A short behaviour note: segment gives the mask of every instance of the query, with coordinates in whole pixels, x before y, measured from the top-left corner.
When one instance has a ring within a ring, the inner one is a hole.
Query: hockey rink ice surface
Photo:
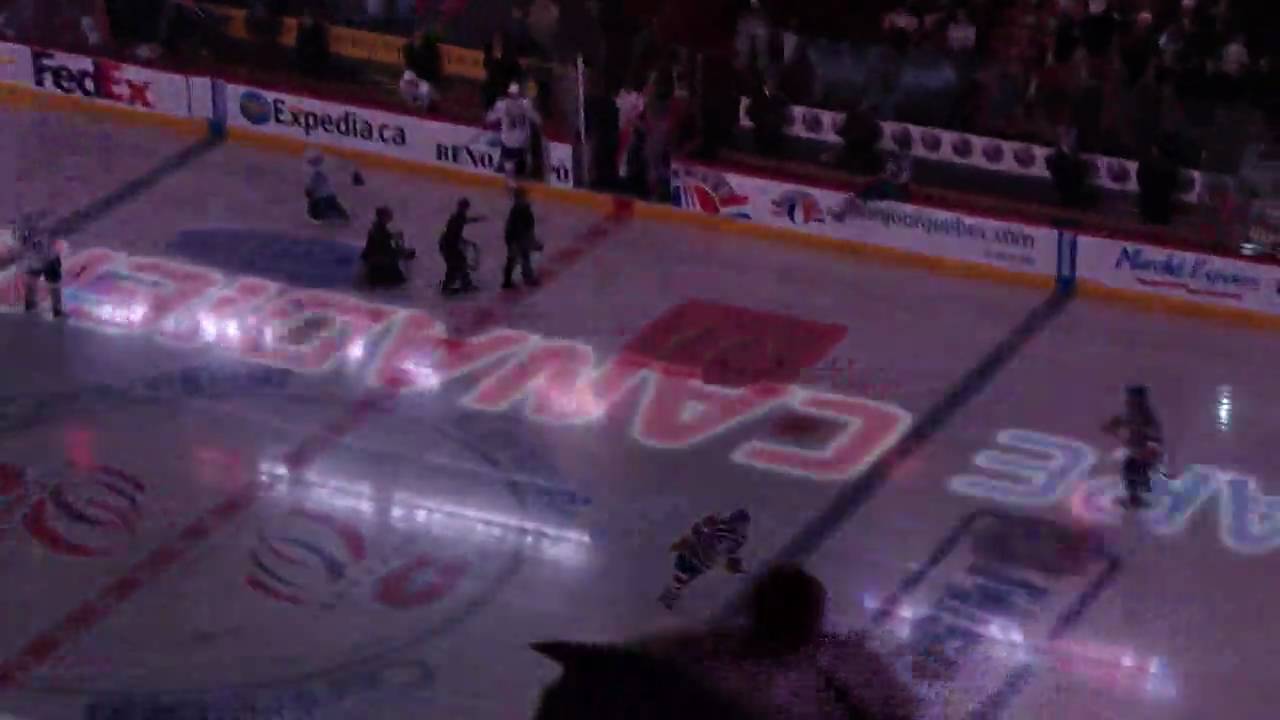
[[[334,182],[359,217],[350,229],[316,228],[302,217],[303,164],[297,155],[77,115],[4,111],[6,214],[39,208],[67,234],[67,322],[22,313],[11,273],[1,281],[3,372],[0,376],[0,716],[32,719],[192,717],[504,719],[526,717],[558,668],[526,648],[537,639],[613,640],[703,623],[724,613],[743,580],[713,573],[692,584],[674,613],[655,602],[672,568],[667,547],[702,515],[746,507],[754,517],[746,558],[758,567],[776,557],[803,561],[828,585],[833,632],[866,632],[918,690],[931,718],[1274,718],[1280,691],[1273,679],[1280,514],[1273,409],[1280,405],[1272,334],[1085,299],[1055,300],[1043,289],[952,276],[700,229],[536,198],[544,286],[503,296],[498,289],[507,198],[499,191],[365,168],[366,186],[351,188],[341,161]],[[1118,512],[1115,445],[1099,430],[1134,381],[1148,384],[1169,443],[1169,475],[1142,516]],[[409,288],[376,294],[353,285],[354,262],[374,206],[388,203],[418,254]],[[446,302],[434,291],[443,270],[434,246],[447,214],[463,193],[488,220],[466,233],[482,246],[481,293]]]

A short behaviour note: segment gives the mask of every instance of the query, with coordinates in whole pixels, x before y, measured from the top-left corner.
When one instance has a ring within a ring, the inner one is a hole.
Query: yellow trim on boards
[[[1116,303],[1124,303],[1138,310],[1163,314],[1172,314],[1240,326],[1269,330],[1280,329],[1280,316],[1246,308],[1232,308],[1203,303],[1188,299],[1174,298],[1137,290],[1114,288],[1092,280],[1079,280],[1077,284],[1077,291],[1080,297]]]
[[[179,117],[139,110],[122,105],[102,102],[72,95],[39,91],[20,85],[0,82],[0,106],[29,110],[46,110],[58,112],[87,113],[103,114],[123,121],[170,128],[184,135],[199,135],[207,133],[208,122],[203,119]]]
[[[868,256],[897,265],[920,267],[942,274],[1045,288],[1053,287],[1054,278],[1010,271],[969,262],[945,259],[858,242],[840,240],[795,229],[778,228],[651,203],[634,202],[635,216],[667,223],[675,222],[711,231],[797,245],[828,252]],[[1080,296],[1127,304],[1145,310],[1269,329],[1280,329],[1280,316],[1252,310],[1229,308],[1137,291],[1112,288],[1093,281],[1082,280],[1077,283]],[[77,97],[36,91],[23,86],[0,83],[0,105],[60,111],[100,113],[119,120],[171,128],[186,135],[206,132],[206,120],[190,118],[178,118],[93,101]],[[416,162],[363,151],[324,147],[324,152],[369,166],[441,178],[460,184],[497,189],[504,187],[504,179],[495,174],[476,173],[446,166]],[[596,209],[605,213],[615,207],[615,197],[589,191],[535,184],[528,186],[532,195]],[[228,139],[278,152],[300,154],[313,144],[241,128],[228,128]]]

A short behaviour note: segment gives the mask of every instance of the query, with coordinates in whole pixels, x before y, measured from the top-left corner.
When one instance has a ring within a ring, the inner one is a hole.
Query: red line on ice
[[[174,540],[156,547],[121,576],[107,585],[27,643],[12,657],[0,664],[0,688],[18,687],[25,678],[50,662],[66,647],[79,639],[105,620],[114,611],[188,556],[202,543],[250,508],[258,498],[256,482],[250,482],[241,490],[206,511],[185,527]],[[286,465],[293,473],[304,469],[325,453],[331,450],[378,411],[389,405],[399,393],[399,387],[370,389],[341,416],[304,440],[285,456]],[[618,199],[609,214],[589,226],[567,246],[551,255],[542,272],[542,287],[546,287],[607,239],[618,226],[630,220],[633,208],[630,201]],[[502,317],[502,313],[537,291],[535,287],[516,293],[508,293],[474,310],[464,327],[456,328],[458,335],[469,335],[491,326]]]

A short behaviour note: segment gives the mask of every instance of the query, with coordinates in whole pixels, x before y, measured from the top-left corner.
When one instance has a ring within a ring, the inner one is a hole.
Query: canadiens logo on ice
[[[826,222],[826,213],[817,199],[811,193],[797,190],[787,190],[775,199],[772,204],[774,217],[786,217],[794,225],[804,225]]]

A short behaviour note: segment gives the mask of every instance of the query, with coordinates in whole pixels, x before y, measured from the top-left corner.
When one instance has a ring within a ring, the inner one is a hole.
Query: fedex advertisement
[[[101,59],[37,49],[30,49],[31,73],[26,82],[38,90],[143,111],[181,117],[191,116],[188,80],[183,76]]]

